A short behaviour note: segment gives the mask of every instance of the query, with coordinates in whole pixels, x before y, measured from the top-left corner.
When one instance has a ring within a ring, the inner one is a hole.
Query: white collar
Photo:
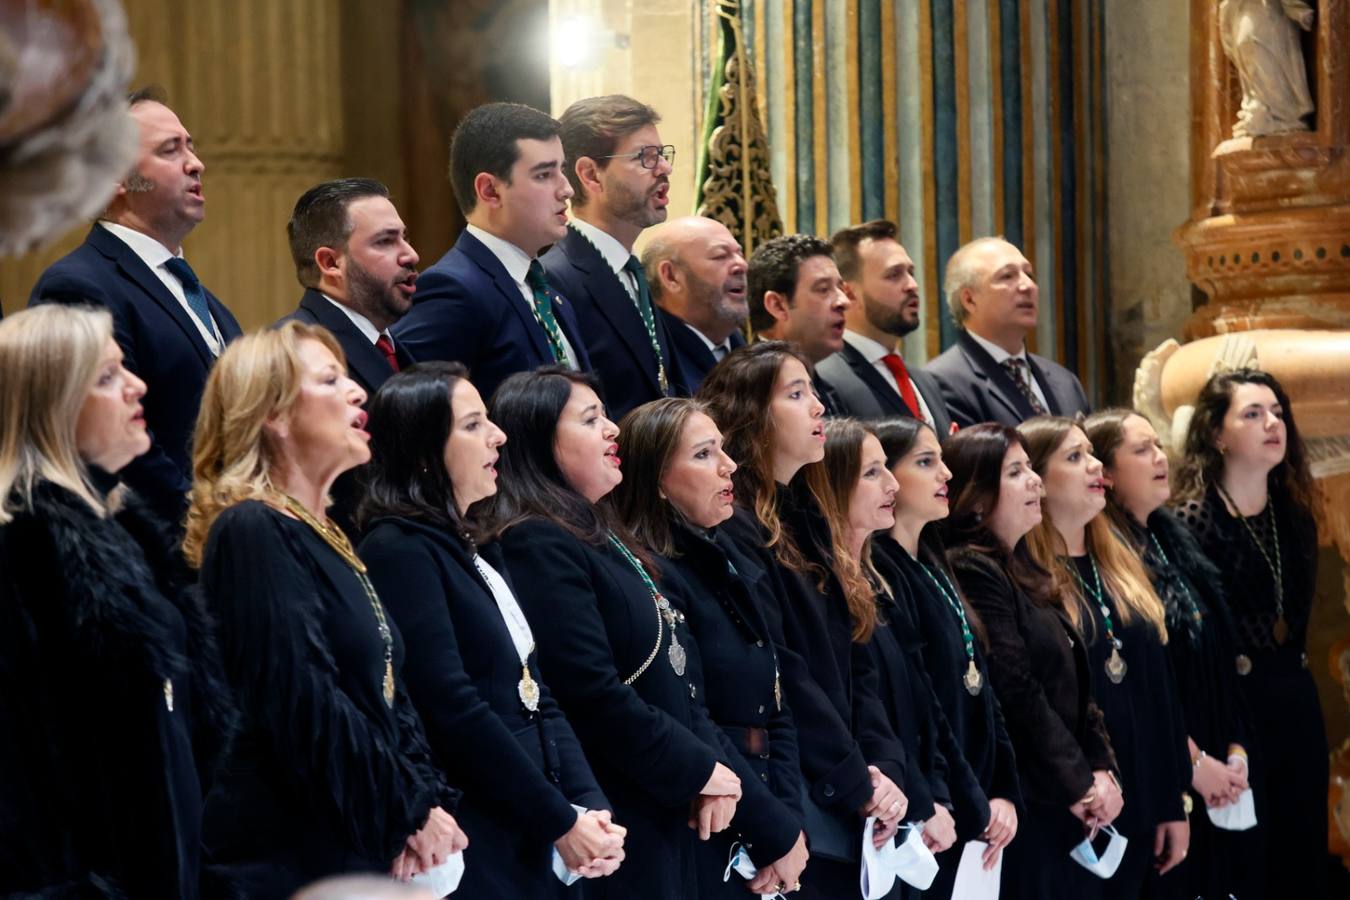
[[[574,216],[568,224],[593,245],[609,265],[616,275],[621,273],[632,255],[631,251],[625,249],[616,238],[592,224]]]
[[[967,334],[973,339],[993,358],[994,362],[1001,365],[1006,359],[1017,358],[1029,363],[1024,343],[1017,354],[1011,354],[1002,347],[967,329]]]
[[[156,239],[144,233],[123,225],[106,220],[99,220],[98,224],[123,241],[152,271],[164,265],[170,258],[181,257],[181,250],[177,253],[172,252]]]
[[[845,341],[862,354],[867,363],[874,365],[884,357],[891,354],[901,355],[897,351],[888,349],[874,339],[848,329],[846,329],[843,336]]]
[[[511,278],[518,284],[526,284],[526,275],[534,258],[512,242],[492,234],[473,224],[468,224],[465,229],[483,243],[502,264]]]
[[[686,322],[681,323],[700,339],[711,353],[720,347],[724,348],[729,352],[731,348],[729,336],[720,344],[716,344],[707,336],[696,327]]]
[[[369,319],[362,314],[327,295],[321,293],[322,297],[347,316],[353,324],[372,345],[385,333],[378,330]]]

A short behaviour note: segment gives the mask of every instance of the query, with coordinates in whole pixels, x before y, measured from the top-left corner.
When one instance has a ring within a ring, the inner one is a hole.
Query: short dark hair
[[[167,106],[167,94],[164,88],[157,84],[149,84],[132,91],[127,96],[128,107],[134,107],[140,103],[153,102]]]
[[[368,406],[371,458],[362,475],[364,489],[356,519],[364,531],[376,518],[393,515],[434,524],[460,539],[472,539],[472,532],[460,517],[452,483],[445,464],[445,448],[454,424],[452,396],[458,382],[468,378],[468,370],[458,362],[436,361],[416,364],[389,378],[374,395]]]
[[[898,229],[895,223],[881,218],[839,230],[831,239],[837,265],[841,275],[846,280],[855,280],[861,275],[861,258],[858,249],[864,240],[898,240]]]
[[[765,307],[764,296],[770,290],[791,298],[795,292],[801,261],[816,256],[835,257],[830,243],[815,235],[791,234],[774,238],[757,247],[749,261],[747,274],[749,318],[752,329],[757,332],[773,327],[775,320]]]
[[[474,182],[478,174],[486,172],[509,183],[511,169],[519,157],[518,140],[524,139],[544,141],[559,136],[560,123],[540,110],[520,103],[495,102],[478,106],[467,114],[456,128],[451,140],[449,175],[453,191],[463,213],[467,216],[476,206],[477,200]]]
[[[345,248],[353,228],[348,212],[349,205],[357,200],[372,196],[389,197],[388,188],[378,181],[367,178],[346,178],[321,183],[307,190],[297,201],[286,227],[292,257],[296,267],[297,278],[302,286],[309,289],[317,289],[319,282],[319,271],[313,255],[322,247]]]
[[[626,95],[613,94],[579,100],[570,105],[560,117],[560,133],[565,155],[564,171],[574,191],[573,206],[579,206],[586,202],[587,196],[576,174],[575,168],[578,158],[588,157],[596,161],[597,167],[603,169],[610,163],[605,157],[613,154],[620,140],[641,128],[658,123],[661,117],[652,107]]]

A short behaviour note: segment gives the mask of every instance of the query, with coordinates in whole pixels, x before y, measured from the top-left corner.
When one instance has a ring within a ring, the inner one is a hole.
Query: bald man
[[[712,366],[745,342],[742,332],[748,313],[746,280],[747,262],[740,245],[724,225],[707,217],[692,216],[675,219],[653,231],[642,255],[643,266],[679,363],[687,392],[693,395]]]
[[[1031,265],[1018,248],[1001,238],[986,236],[960,247],[948,262],[943,290],[952,316],[959,329],[956,343],[924,369],[936,378],[953,419],[959,427],[990,421],[1014,426],[1038,414],[1073,415],[1091,410],[1079,379],[1066,368],[1042,356],[1026,352],[1025,337],[1037,327],[1039,291]]]

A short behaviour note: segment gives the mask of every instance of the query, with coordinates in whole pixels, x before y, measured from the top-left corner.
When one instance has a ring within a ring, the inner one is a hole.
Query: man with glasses
[[[615,421],[635,406],[661,397],[686,393],[680,368],[642,267],[631,248],[643,230],[666,220],[674,147],[662,144],[656,126],[660,116],[650,107],[628,96],[612,95],[578,100],[560,118],[566,173],[573,190],[571,223],[566,235],[541,259],[550,279],[573,304],[592,363],[604,387],[607,411]]]
[[[517,103],[489,103],[470,111],[457,128],[451,142],[450,176],[453,190],[468,223],[454,247],[418,277],[411,310],[391,328],[394,340],[418,361],[449,360],[462,362],[470,369],[471,379],[486,399],[508,375],[554,363],[588,371],[590,363],[572,307],[549,280],[537,257],[539,252],[568,234],[566,204],[573,192],[563,172],[563,153],[558,122],[539,110]]]

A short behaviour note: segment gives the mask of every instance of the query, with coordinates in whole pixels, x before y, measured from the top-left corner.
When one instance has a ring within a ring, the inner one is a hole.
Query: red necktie
[[[894,377],[902,398],[914,417],[921,420],[923,419],[917,396],[908,372],[902,357],[894,353],[890,353],[883,356],[881,360],[891,372]]]
[[[377,339],[374,346],[382,352],[392,370],[396,373],[400,372],[400,368],[392,340],[387,335],[381,334]]]

